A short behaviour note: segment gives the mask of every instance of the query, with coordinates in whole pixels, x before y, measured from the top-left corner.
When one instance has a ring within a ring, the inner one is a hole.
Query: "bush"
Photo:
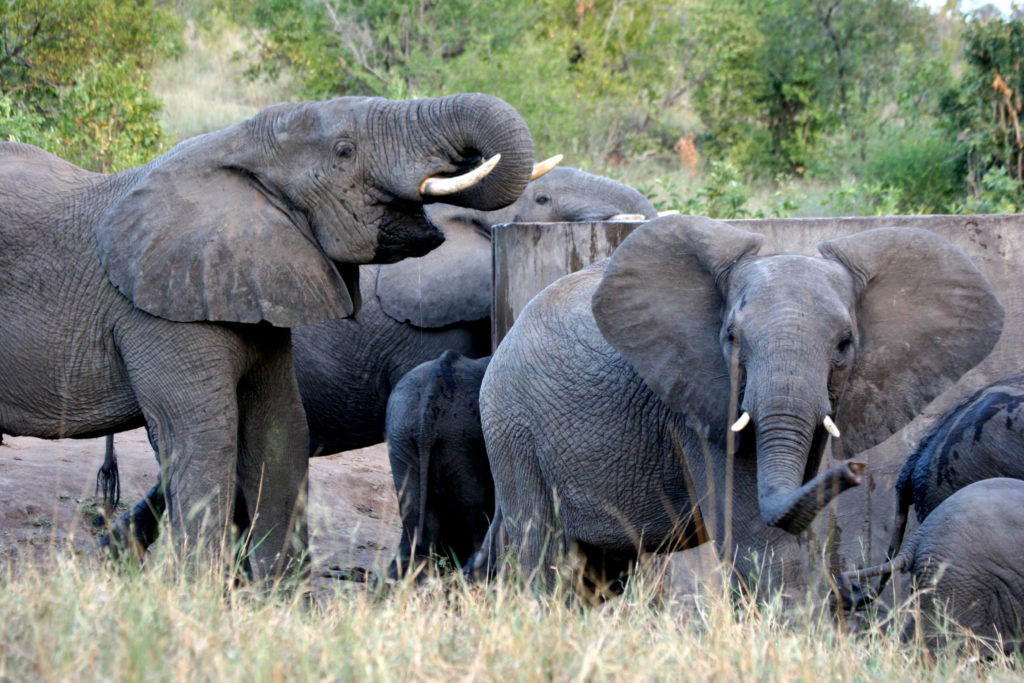
[[[118,0],[9,0],[0,14],[0,89],[5,101],[0,117],[4,137],[37,144],[91,170],[108,172],[140,163],[161,150],[161,134],[156,115],[160,104],[149,93],[148,69],[157,61],[180,50],[181,23],[169,11],[157,7],[153,0],[122,2]]]

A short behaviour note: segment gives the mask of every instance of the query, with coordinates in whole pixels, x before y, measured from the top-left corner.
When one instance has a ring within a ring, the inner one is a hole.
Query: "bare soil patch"
[[[33,438],[5,436],[0,449],[0,557],[16,561],[42,561],[54,547],[92,556],[101,552],[97,541],[103,529],[93,525],[97,497],[95,489],[96,473],[104,458],[105,439],[47,441]],[[378,570],[389,562],[398,547],[400,522],[385,444],[329,456],[313,458],[310,462],[310,519],[314,574],[333,574],[355,567]],[[115,440],[124,503],[131,506],[156,482],[157,464],[143,429],[118,434]]]

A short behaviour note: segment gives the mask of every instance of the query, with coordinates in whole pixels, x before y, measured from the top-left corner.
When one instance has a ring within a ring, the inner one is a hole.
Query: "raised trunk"
[[[450,160],[453,164],[450,175],[463,174],[496,154],[501,154],[501,159],[496,168],[477,184],[457,193],[438,198],[445,203],[485,210],[500,209],[515,201],[526,187],[533,169],[533,142],[527,126],[517,111],[501,99],[489,95],[473,93],[424,100],[410,108],[410,130],[425,137],[427,150]]]

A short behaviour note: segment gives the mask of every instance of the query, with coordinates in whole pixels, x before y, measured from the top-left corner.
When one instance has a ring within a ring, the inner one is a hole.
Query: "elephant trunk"
[[[793,400],[782,398],[756,416],[758,501],[762,519],[768,525],[778,527],[795,535],[807,528],[819,511],[841,492],[859,484],[865,464],[857,462],[847,462],[835,466],[805,482],[809,460],[816,462],[819,454],[810,452],[818,444],[824,445],[824,439],[815,439],[815,431],[822,428],[820,419],[813,410],[795,410]]]
[[[435,199],[444,203],[484,210],[500,209],[513,203],[525,189],[533,171],[533,141],[525,122],[515,109],[499,98],[485,94],[471,93],[421,100],[409,113],[415,131],[426,139],[429,151],[455,163],[457,174],[465,173],[482,161],[500,154],[501,158],[497,166],[478,182],[467,188]]]

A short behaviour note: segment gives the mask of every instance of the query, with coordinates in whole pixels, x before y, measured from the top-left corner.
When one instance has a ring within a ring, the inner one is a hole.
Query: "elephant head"
[[[443,229],[447,239],[444,244],[424,257],[384,266],[379,269],[376,293],[385,312],[396,320],[430,328],[484,319],[490,315],[492,292],[491,228],[496,225],[517,222],[569,222],[606,220],[618,214],[633,214],[653,218],[658,214],[650,201],[633,188],[621,183],[572,168],[559,167],[530,182],[517,201],[502,209],[486,211],[440,203],[430,205],[425,212],[432,222]]]
[[[349,315],[358,307],[357,264],[391,262],[426,253],[443,242],[443,235],[424,217],[423,204],[439,200],[490,211],[512,203],[527,185],[532,167],[532,139],[520,115],[502,100],[488,95],[468,94],[404,101],[350,97],[321,102],[279,104],[229,128],[187,140],[150,164],[112,177],[117,198],[95,228],[101,259],[113,284],[141,310],[176,321],[210,320],[253,323],[265,320],[280,326],[308,324]],[[481,171],[471,171],[482,159],[491,160]]]
[[[1002,330],[1003,310],[987,280],[961,250],[936,233],[910,228],[879,228],[818,244],[822,258],[793,255],[758,256],[763,237],[705,217],[675,216],[657,219],[634,231],[614,253],[592,303],[600,332],[670,408],[693,419],[723,451],[731,421],[730,396],[734,391],[742,417],[731,426],[739,435],[738,457],[757,457],[757,499],[762,521],[798,534],[834,495],[860,482],[861,463],[842,463],[815,477],[829,432],[833,435],[833,453],[843,459],[873,446],[911,420],[921,408],[990,352]]]

